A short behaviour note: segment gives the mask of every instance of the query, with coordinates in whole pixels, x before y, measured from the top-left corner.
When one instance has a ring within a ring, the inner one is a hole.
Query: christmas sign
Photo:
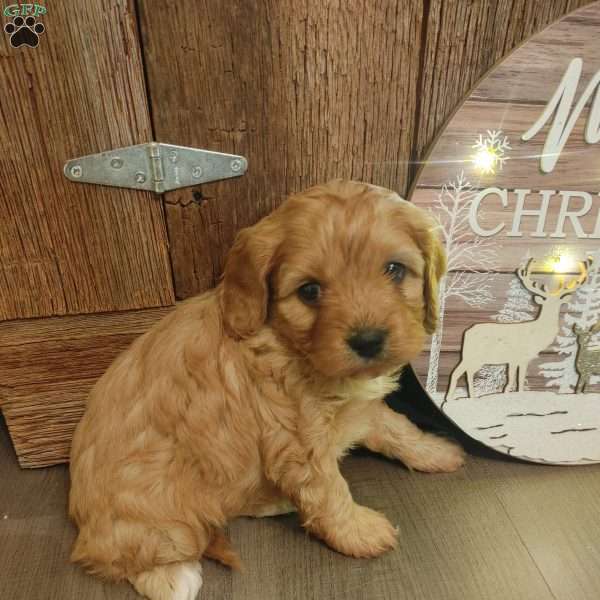
[[[600,1],[572,13],[525,43],[485,77],[460,107],[433,146],[411,194],[411,200],[434,215],[447,251],[449,271],[440,287],[441,321],[427,351],[412,367],[434,402],[469,435],[497,450],[530,461],[558,464],[586,464],[600,461],[600,43]]]

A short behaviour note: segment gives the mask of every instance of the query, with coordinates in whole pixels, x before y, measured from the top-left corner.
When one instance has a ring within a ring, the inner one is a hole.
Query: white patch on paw
[[[173,593],[172,600],[197,600],[198,594],[202,586],[203,581],[202,576],[202,568],[200,563],[198,561],[181,563],[173,573]]]
[[[150,600],[197,600],[198,594],[202,586],[202,568],[199,561],[190,561],[154,567],[155,568],[128,579],[139,593]]]

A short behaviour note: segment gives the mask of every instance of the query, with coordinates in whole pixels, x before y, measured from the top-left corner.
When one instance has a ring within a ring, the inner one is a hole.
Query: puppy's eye
[[[403,264],[396,262],[391,262],[386,265],[385,274],[389,276],[394,282],[400,282],[404,279],[406,272],[406,268]]]
[[[321,294],[321,288],[320,283],[312,281],[304,284],[298,288],[297,293],[301,300],[308,304],[315,304],[318,300]]]

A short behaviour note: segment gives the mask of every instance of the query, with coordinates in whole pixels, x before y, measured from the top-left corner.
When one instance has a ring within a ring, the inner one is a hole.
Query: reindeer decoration
[[[587,330],[574,325],[573,330],[577,337],[578,350],[576,357],[576,370],[579,375],[575,393],[584,392],[591,375],[600,375],[600,348],[592,349],[588,348],[589,341],[592,336],[600,330],[600,321]]]
[[[465,331],[463,340],[461,361],[452,372],[446,399],[453,397],[458,381],[462,375],[466,375],[468,397],[474,392],[474,375],[485,365],[508,365],[508,379],[506,389],[514,388],[518,391],[523,390],[529,363],[543,350],[553,342],[558,332],[561,305],[586,281],[591,259],[579,263],[580,271],[578,276],[567,284],[562,280],[557,288],[551,291],[543,284],[539,284],[531,279],[531,275],[534,259],[530,259],[525,267],[517,270],[517,275],[525,288],[533,294],[534,300],[541,308],[535,320],[516,323],[485,323],[475,324]]]

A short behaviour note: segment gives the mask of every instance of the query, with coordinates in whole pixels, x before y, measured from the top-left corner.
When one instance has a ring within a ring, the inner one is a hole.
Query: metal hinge
[[[72,181],[153,191],[159,193],[184,187],[243,175],[247,169],[246,157],[162,143],[151,142],[144,144],[130,146],[73,159],[66,162],[64,168],[64,175]]]

